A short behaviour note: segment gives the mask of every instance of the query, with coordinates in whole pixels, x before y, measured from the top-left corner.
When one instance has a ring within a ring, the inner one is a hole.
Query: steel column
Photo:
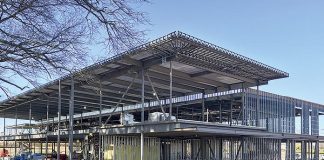
[[[102,86],[100,85],[102,85],[100,81],[99,99],[99,127],[102,127]]]
[[[169,89],[170,87],[169,91],[170,89],[169,102],[169,119],[171,122],[172,112],[172,99],[173,89],[172,91],[173,87],[172,82],[173,84],[172,77],[173,77],[172,74],[172,62],[170,59],[170,84]]]
[[[81,115],[80,119],[81,117],[80,121],[81,125],[81,130],[83,130],[83,113],[82,111],[80,115]]]
[[[228,139],[230,140],[229,145],[230,146],[229,148],[230,152],[229,150],[230,155],[230,159],[233,160],[234,160],[234,149],[233,142],[233,138]]]
[[[219,115],[220,113],[219,118],[220,118],[219,122],[222,123],[222,102],[220,102],[219,107]]]
[[[319,145],[319,141],[317,141],[319,140],[315,141],[315,148],[314,155],[315,153],[314,158],[315,160],[319,160],[319,150],[320,152]]]
[[[260,117],[259,116],[260,112],[259,114],[260,110],[260,92],[259,87],[259,83],[258,81],[257,88],[257,99],[256,114],[256,126],[259,127],[260,125],[259,119]]]
[[[229,123],[230,125],[231,126],[232,126],[233,118],[233,97],[231,94],[230,103],[230,119],[229,117],[230,121]]]
[[[200,95],[202,95],[202,100],[201,98],[202,102],[202,111],[201,116],[203,117],[201,119],[204,123],[205,119],[204,117],[205,109],[205,93],[204,92]]]
[[[99,96],[99,126],[101,129],[102,125],[102,85],[100,80]],[[101,132],[99,132],[99,160],[102,160],[102,145]]]
[[[46,152],[46,158],[48,155],[48,139],[49,125],[50,121],[49,123],[49,97],[47,97],[47,102],[46,111],[47,109],[46,116],[46,120],[47,118],[46,123],[46,143],[45,150],[46,148],[45,154]]]
[[[69,159],[72,160],[73,158],[73,123],[74,107],[74,79],[75,78],[71,77],[71,85],[70,98],[69,115]]]
[[[17,105],[15,108],[15,143],[14,141],[15,145],[15,157],[17,154],[17,140],[16,139],[18,131],[17,130]]]
[[[59,87],[58,85],[58,121],[57,128],[58,126],[57,135],[58,133],[57,138],[57,154],[58,152],[57,160],[60,160],[60,155],[59,157],[60,153],[60,131],[61,115],[61,82],[59,79],[58,83]]]
[[[67,149],[67,143],[65,141],[64,146],[64,154],[67,154],[67,151],[66,153]],[[82,146],[82,145],[81,144],[81,146]]]
[[[245,94],[244,83],[242,83],[241,86],[241,91],[242,89],[241,94],[242,99],[241,102],[241,108],[242,116],[242,120],[241,124],[244,125],[246,125],[246,103]]]
[[[5,153],[6,144],[5,140],[6,138],[5,129],[6,121],[5,114],[3,114],[3,152]]]
[[[207,111],[206,115],[207,113],[206,117],[206,121],[209,122],[209,109],[207,107]]]
[[[144,135],[143,131],[144,115],[144,102],[145,98],[144,100],[145,86],[145,76],[144,78],[145,73],[143,72],[145,72],[143,66],[141,71],[142,73],[142,81],[141,96],[141,101],[142,105],[141,112],[141,120],[142,124],[141,129],[141,145],[140,150],[141,148],[141,155],[140,153],[141,158],[139,159],[144,160]]]
[[[305,140],[304,139],[301,143],[301,160],[306,160],[307,158],[307,153],[308,149],[307,151],[307,145]]]
[[[30,102],[29,113],[29,131],[28,140],[29,144],[28,142],[29,150],[30,153],[31,151],[31,122],[32,116],[31,118],[32,113],[32,109],[31,108],[32,104]]]

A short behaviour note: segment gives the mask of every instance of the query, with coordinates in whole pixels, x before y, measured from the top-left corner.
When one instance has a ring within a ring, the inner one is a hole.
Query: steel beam
[[[102,86],[102,91],[103,95],[108,95],[111,93],[121,93],[125,91],[126,89],[126,88],[114,86],[111,86],[110,84],[106,86]],[[140,89],[138,89],[132,88],[134,89],[130,89],[127,95],[128,96],[132,97],[141,98],[141,95],[137,94],[140,92]],[[93,85],[83,85],[79,88],[89,88],[91,87],[92,89],[99,90],[100,86],[101,85],[95,85],[91,84]],[[148,99],[153,99],[153,96],[151,94],[145,93],[145,98]],[[102,96],[104,97],[106,96]],[[119,95],[118,97],[120,97]]]
[[[114,84],[122,85],[123,86],[127,86],[130,82],[125,80],[117,79],[110,79],[110,83],[111,82]],[[155,88],[158,93],[159,91],[159,95],[160,94],[168,95],[169,93],[169,89],[164,86],[165,87],[160,86],[156,86],[156,88]],[[141,88],[141,86],[140,81],[139,83],[135,82],[134,82],[133,86],[136,88]],[[145,91],[148,92],[152,92],[152,91],[149,86],[146,86],[145,84]],[[183,92],[178,92],[174,91],[174,95],[175,94],[180,96],[184,94]]]
[[[83,86],[76,89],[75,88],[76,95],[74,96],[78,97],[96,101],[99,103],[98,97],[99,93],[92,93],[95,91],[91,88],[90,87],[92,86]],[[105,91],[101,88],[97,91],[101,90],[104,96],[102,96],[103,100],[101,101],[104,103],[113,104],[111,105],[116,104],[121,97],[122,95],[120,90],[118,90],[107,92],[103,92]],[[140,98],[133,96],[129,96],[129,94],[125,95],[125,103],[132,104],[134,104],[140,102]]]
[[[158,93],[157,93],[151,80],[149,75],[146,73],[147,78],[149,82],[149,83],[151,86],[153,93],[154,96],[155,94],[155,97],[160,107],[162,112],[163,112],[165,118],[166,116],[165,111],[163,105],[162,107],[161,100],[159,98]]]
[[[126,90],[123,94],[121,98],[118,102],[113,108],[113,110],[110,114],[108,118],[107,117],[105,124],[104,122],[105,126],[109,121],[111,118],[113,114],[119,106],[125,97],[125,96],[128,92],[131,87],[133,86],[134,82],[138,75],[139,74],[136,74],[131,82],[128,86]]]
[[[16,106],[20,106],[26,104],[28,104],[39,99],[40,98],[37,98],[24,102],[20,104],[13,105],[13,106],[1,109],[0,112],[3,112],[9,109],[15,108]]]
[[[202,89],[209,90],[213,90],[215,87],[212,85],[205,84],[201,83],[198,83],[194,81],[191,81],[191,79],[183,78],[181,76],[181,78],[174,76],[173,77],[173,82],[179,84],[183,85],[185,87],[190,86],[188,87],[193,87],[196,89],[194,90],[199,89],[201,91]],[[151,77],[154,77],[158,79],[168,80],[169,78],[169,76],[165,74],[163,74],[156,72],[153,70],[149,70],[149,73]]]
[[[174,78],[173,80],[173,90],[175,91],[187,93],[193,93],[191,92],[199,93],[203,90],[202,89],[192,86],[184,84],[184,82],[180,82],[178,83],[174,81]],[[156,86],[161,86],[162,89],[162,86],[168,86],[169,84],[169,79],[167,80],[159,78],[151,77],[151,79],[154,83],[159,84]]]
[[[223,87],[227,88],[230,86],[227,84],[212,80],[201,77],[191,77],[189,74],[176,70],[173,71],[173,76],[176,77],[183,79],[190,80],[194,80],[195,82],[196,83],[208,85],[212,87]],[[161,66],[154,66],[150,68],[150,71],[153,71],[157,73],[163,74],[167,74],[169,71],[169,69]]]

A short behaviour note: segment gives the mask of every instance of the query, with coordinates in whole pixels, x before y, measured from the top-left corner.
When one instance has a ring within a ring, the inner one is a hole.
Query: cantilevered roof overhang
[[[15,118],[15,113],[19,119],[28,119],[30,106],[32,111],[32,116],[34,120],[45,119],[47,114],[47,102],[49,107],[49,117],[56,117],[58,108],[58,83],[60,80],[62,87],[62,116],[68,115],[70,92],[71,77],[73,77],[75,84],[74,110],[76,114],[91,111],[99,110],[99,99],[98,92],[101,85],[103,97],[102,104],[103,108],[110,108],[116,105],[131,82],[134,81],[132,86],[122,102],[121,105],[128,105],[140,103],[141,99],[141,70],[144,69],[147,74],[145,77],[145,101],[154,99],[153,91],[149,82],[148,77],[149,76],[154,86],[159,97],[169,97],[169,61],[172,61],[173,83],[172,87],[173,91],[173,96],[181,96],[191,93],[199,93],[208,91],[215,92],[213,91],[228,90],[265,84],[271,80],[288,77],[288,73],[256,61],[220,47],[191,36],[181,32],[177,31],[112,57],[105,60],[82,69],[79,71],[65,76],[1,102],[0,105],[0,117]]]

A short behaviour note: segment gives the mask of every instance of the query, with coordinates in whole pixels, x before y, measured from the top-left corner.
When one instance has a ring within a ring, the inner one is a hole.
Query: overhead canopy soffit
[[[120,99],[123,93],[134,78],[134,83],[122,102],[121,105],[137,104],[140,100],[141,72],[142,66],[146,70],[145,83],[145,100],[150,100],[154,99],[153,92],[149,83],[147,75],[150,77],[160,97],[167,97],[169,93],[169,61],[172,60],[173,76],[173,96],[179,96],[190,93],[200,93],[206,90],[225,90],[238,88],[255,86],[259,84],[265,84],[271,80],[288,77],[288,73],[282,71],[230,51],[181,32],[177,31],[165,36],[119,54],[100,62],[84,68],[77,72],[65,76],[34,89],[28,91],[6,100],[0,103],[0,112],[5,114],[6,117],[15,117],[15,112],[17,108],[18,117],[22,119],[28,119],[28,113],[31,102],[33,110],[37,109],[38,113],[33,113],[35,119],[41,119],[46,117],[47,103],[49,103],[50,116],[57,116],[58,86],[58,81],[61,81],[62,87],[62,115],[67,115],[70,96],[70,91],[71,77],[74,77],[75,85],[75,112],[78,113],[89,111],[98,110],[98,91],[101,86],[103,94],[103,108],[109,108],[116,105]]]

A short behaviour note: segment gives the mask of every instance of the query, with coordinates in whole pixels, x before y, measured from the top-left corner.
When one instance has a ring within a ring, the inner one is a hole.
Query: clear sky
[[[261,87],[262,90],[270,91],[276,93],[312,101],[319,103],[324,104],[324,93],[323,95],[324,83],[324,1],[310,1],[288,0],[283,1],[247,0],[242,1],[226,0],[203,0],[198,1],[190,0],[162,0],[158,1],[153,1],[141,8],[149,15],[152,25],[148,27],[149,31],[147,37],[153,39],[173,31],[179,30],[225,48],[290,73],[290,78],[272,81],[266,86]]]
[[[242,1],[226,0],[176,0],[153,0],[148,4],[143,5],[137,9],[147,12],[152,25],[146,26],[147,31],[147,38],[150,40],[157,38],[173,31],[179,30],[194,36],[264,63],[290,73],[290,78],[272,81],[266,86],[261,87],[262,90],[324,104],[324,93],[323,95],[324,83],[324,1],[278,0],[267,1],[265,0],[246,0]],[[0,120],[0,129],[2,124],[2,120]]]

